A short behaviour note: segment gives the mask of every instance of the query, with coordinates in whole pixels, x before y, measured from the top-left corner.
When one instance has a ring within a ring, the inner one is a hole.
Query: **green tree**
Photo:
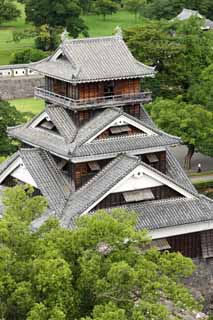
[[[23,49],[23,50],[13,53],[10,62],[12,64],[23,64],[27,63],[34,62],[41,60],[47,57],[48,55],[48,53],[38,49]]]
[[[61,228],[56,220],[50,219],[37,231],[32,232],[30,226],[32,220],[38,217],[46,208],[47,204],[43,197],[39,196],[32,197],[33,190],[28,186],[18,186],[6,190],[2,200],[5,206],[5,213],[0,222],[0,316],[6,320],[14,319],[41,320],[81,320],[139,320],[169,320],[170,312],[164,304],[162,299],[166,299],[184,309],[196,309],[200,307],[182,284],[182,279],[189,276],[194,271],[194,266],[191,260],[177,253],[161,253],[154,249],[148,250],[147,245],[150,241],[147,231],[135,231],[136,215],[117,208],[109,215],[103,209],[93,215],[80,217],[74,230],[69,230]]]
[[[17,150],[17,146],[18,147],[17,143],[10,139],[7,134],[7,127],[14,126],[24,122],[29,118],[30,114],[18,112],[15,107],[11,106],[8,102],[0,100],[0,156],[6,156]]]
[[[0,25],[4,22],[10,21],[15,19],[19,17],[21,13],[20,14],[20,10],[18,10],[14,1],[15,0],[0,0]]]
[[[151,104],[147,106],[151,114],[152,119],[154,120],[157,126],[169,133],[180,137],[185,145],[188,147],[188,152],[185,158],[185,167],[190,170],[191,164],[191,159],[194,153],[195,149],[205,153],[212,156],[213,154],[212,141],[213,143],[213,113],[207,111],[202,107],[198,105],[187,104],[187,103],[182,101],[180,97],[174,100],[158,98]]]
[[[176,17],[182,10],[184,8],[200,11],[198,12],[210,19],[213,19],[213,15],[212,2],[211,0],[201,0],[203,1],[195,0],[150,0],[152,1],[147,1],[144,12],[144,15],[149,18],[154,19],[171,19]]]
[[[145,0],[126,0],[122,3],[124,4],[124,8],[131,13],[134,14],[135,18],[135,20],[136,20],[138,16],[142,14],[142,10],[144,6],[145,2]]]
[[[201,104],[205,106],[207,110],[213,112],[213,64],[211,64],[211,65],[204,69],[201,74],[199,78],[195,80],[195,83],[189,88],[188,95],[188,99],[194,103],[197,104]]]
[[[144,9],[144,16],[145,16],[152,19],[170,19],[175,18],[177,14],[181,11],[184,6],[184,0],[151,0],[153,1],[148,1]]]
[[[95,12],[99,15],[102,15],[105,21],[107,15],[112,15],[112,14],[117,12],[119,8],[119,4],[116,1],[112,0],[97,0],[92,4],[94,4],[93,8]]]
[[[150,21],[142,26],[131,28],[125,31],[124,36],[127,44],[135,57],[140,61],[156,67],[157,74],[154,80],[144,80],[144,86],[149,85],[155,96],[174,97],[178,95],[186,95],[188,89],[191,85],[199,76],[202,70],[208,66],[212,60],[212,53],[210,36],[201,30],[201,21],[194,18],[183,22]]]
[[[81,12],[81,8],[78,0],[58,0],[54,1],[48,0],[36,0],[38,1],[30,0],[26,0],[26,13],[27,21],[32,22],[37,28],[43,25],[47,25],[49,29],[49,33],[52,34],[57,27],[67,28],[68,32],[76,39],[81,32],[85,35],[88,35],[87,28],[84,22],[80,16]]]

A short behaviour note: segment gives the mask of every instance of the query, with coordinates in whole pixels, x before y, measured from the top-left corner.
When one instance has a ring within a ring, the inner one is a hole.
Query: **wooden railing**
[[[45,99],[47,101],[64,106],[71,109],[82,109],[95,107],[118,106],[124,105],[128,103],[142,103],[140,102],[146,103],[151,101],[151,92],[143,92],[126,94],[107,96],[97,97],[85,99],[80,99],[76,100],[68,97],[57,94],[40,87],[35,89],[35,96],[39,98]]]

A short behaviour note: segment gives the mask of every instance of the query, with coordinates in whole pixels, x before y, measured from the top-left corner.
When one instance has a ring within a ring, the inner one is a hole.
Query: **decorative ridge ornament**
[[[68,39],[69,33],[68,33],[66,28],[65,28],[61,35],[61,41],[63,42]]]
[[[115,29],[115,33],[116,31],[115,35],[118,40],[123,40],[123,36],[121,27],[119,26],[118,25]]]

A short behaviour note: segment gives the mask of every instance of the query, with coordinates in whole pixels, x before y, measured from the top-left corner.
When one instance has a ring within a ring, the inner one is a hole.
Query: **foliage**
[[[142,14],[142,10],[144,6],[145,0],[124,0],[123,4],[124,4],[125,9],[131,13],[134,14],[136,20],[138,18],[136,17]]]
[[[213,148],[206,148],[206,146],[211,145],[213,141],[213,113],[207,111],[202,107],[198,105],[187,104],[187,103],[182,101],[180,97],[173,100],[158,98],[151,104],[147,106],[151,114],[151,117],[160,128],[173,135],[181,137],[183,143],[187,145],[189,149],[188,158],[189,163],[185,164],[190,167],[190,161],[196,147],[196,149],[209,155],[213,155]]]
[[[87,36],[87,28],[84,22],[80,16],[81,10],[80,4],[79,4],[78,0],[58,0],[54,1],[48,0],[36,0],[38,1],[31,0],[26,1],[26,11],[27,21],[32,22],[35,26],[39,27],[43,25],[48,25],[50,33],[55,27],[63,27],[67,29],[71,36],[75,38],[82,33]]]
[[[13,54],[10,61],[11,64],[23,64],[27,63],[34,62],[41,60],[48,56],[48,53],[45,52],[38,49],[22,49],[24,50],[20,51],[13,53]]]
[[[55,28],[51,30],[49,29],[47,25],[42,25],[41,27],[37,28],[37,35],[35,39],[35,44],[36,48],[45,51],[49,51],[54,50],[59,46],[61,39],[60,40],[60,35],[61,29]]]
[[[14,2],[14,0],[0,0],[0,25],[4,22],[13,20],[19,17],[20,16],[20,12],[17,8]]]
[[[151,0],[153,1],[148,1],[145,7],[144,8],[144,15],[149,18],[154,19],[163,19],[161,18],[167,19],[171,19],[175,17],[181,11],[184,6],[183,3],[185,2],[182,0]]]
[[[200,21],[194,18],[187,21],[181,22],[150,21],[141,27],[132,28],[125,31],[125,39],[134,56],[140,61],[156,67],[157,74],[155,79],[147,82],[155,96],[174,97],[180,94],[186,94],[188,89],[195,79],[199,76],[202,69],[208,66],[212,60],[212,55],[211,42],[207,33],[203,32],[200,27]]]
[[[105,21],[106,18],[106,15],[112,15],[112,14],[117,12],[119,8],[119,4],[116,1],[112,0],[97,0],[92,4],[94,4],[93,9],[98,15],[102,15]]]
[[[211,64],[211,65],[204,69],[198,79],[195,79],[194,84],[189,88],[188,95],[189,100],[196,104],[203,104],[206,108],[208,110],[212,112],[213,112],[213,64]]]
[[[152,19],[170,19],[174,18],[181,12],[183,8],[191,9],[199,11],[199,13],[205,15],[208,19],[213,19],[213,17],[212,0],[201,0],[203,1],[197,0],[149,0],[151,1],[147,1],[144,11],[145,16]]]
[[[9,138],[6,131],[8,126],[9,127],[14,126],[24,122],[27,120],[30,115],[29,113],[22,113],[16,110],[16,108],[10,105],[8,102],[0,100],[0,156],[5,156],[17,150],[17,143],[13,143],[15,142]]]
[[[32,233],[29,227],[31,220],[37,218],[46,207],[46,201],[40,196],[32,197],[32,189],[26,186],[17,186],[6,191],[2,199],[6,209],[3,219],[0,222],[0,294],[1,298],[0,311],[1,317],[5,319],[50,320],[80,319],[91,320],[145,320],[169,320],[169,312],[165,306],[159,302],[161,297],[171,300],[182,309],[197,309],[199,306],[181,283],[182,279],[189,276],[194,271],[194,266],[189,258],[185,258],[180,254],[166,252],[162,254],[154,249],[143,251],[144,246],[150,241],[146,231],[135,231],[136,215],[119,209],[113,211],[111,215],[102,210],[91,216],[86,215],[78,220],[77,227],[73,230],[62,229],[56,220],[50,219],[39,229]]]

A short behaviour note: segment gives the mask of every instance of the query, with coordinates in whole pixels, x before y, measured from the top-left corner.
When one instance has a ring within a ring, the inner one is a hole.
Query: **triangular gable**
[[[84,213],[91,211],[94,207],[109,195],[113,193],[119,193],[143,190],[162,186],[166,186],[178,193],[183,197],[189,198],[194,198],[195,195],[183,188],[171,179],[165,176],[165,174],[161,173],[156,170],[152,168],[148,168],[148,165],[140,164],[125,177],[112,188],[104,194],[91,206],[86,209]]]
[[[30,122],[28,127],[33,129],[35,128],[43,130],[47,130],[49,132],[55,134],[59,134],[60,136],[60,133],[57,127],[50,117],[48,113],[45,111],[38,116]]]
[[[115,134],[116,137],[116,132],[120,133],[119,132],[119,127],[121,132],[133,134],[135,133],[145,135],[158,135],[151,128],[147,128],[147,127],[131,118],[126,115],[118,115],[118,117],[106,126],[103,128],[87,141],[86,143],[89,143],[100,137],[104,136],[105,133],[111,131],[113,137],[113,131]]]
[[[10,176],[24,183],[29,184],[36,188],[38,188],[36,183],[35,181],[28,170],[25,166],[20,156],[19,156],[12,162],[10,164],[1,174],[0,177],[0,184],[2,184],[6,178],[7,178]]]

